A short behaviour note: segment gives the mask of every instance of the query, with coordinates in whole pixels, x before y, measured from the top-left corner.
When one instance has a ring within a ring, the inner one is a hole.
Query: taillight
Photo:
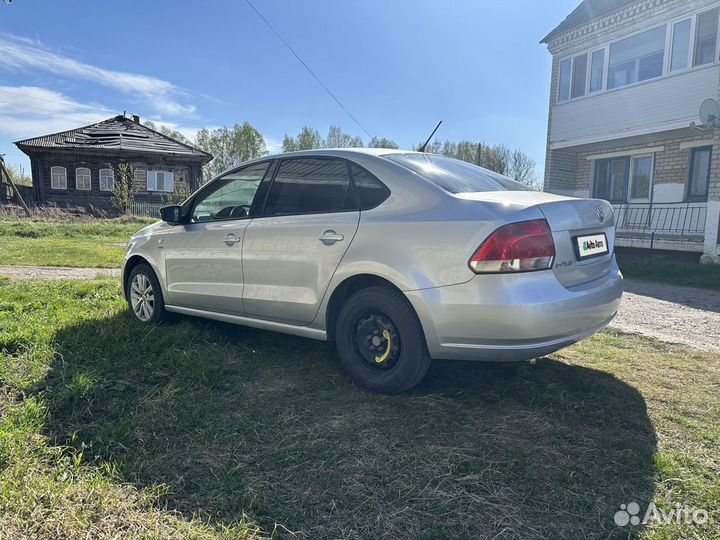
[[[504,225],[493,232],[480,246],[473,255],[468,263],[470,268],[476,273],[522,272],[549,269],[552,264],[555,254],[554,244],[550,227],[545,219],[538,219]]]

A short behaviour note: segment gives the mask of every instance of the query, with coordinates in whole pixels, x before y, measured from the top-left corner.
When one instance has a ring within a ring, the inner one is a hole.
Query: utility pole
[[[2,183],[3,174],[15,193],[18,200],[20,204],[23,208],[27,216],[29,217],[32,215],[13,180],[7,171],[5,166],[4,159],[2,155],[0,155],[0,185]]]

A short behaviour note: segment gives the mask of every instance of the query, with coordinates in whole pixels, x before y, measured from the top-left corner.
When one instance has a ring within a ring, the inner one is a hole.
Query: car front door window
[[[251,208],[253,200],[260,184],[269,166],[268,162],[250,166],[240,170],[231,172],[216,180],[208,188],[206,193],[201,194],[194,204],[191,218],[194,223],[234,219],[241,219],[251,217]]]

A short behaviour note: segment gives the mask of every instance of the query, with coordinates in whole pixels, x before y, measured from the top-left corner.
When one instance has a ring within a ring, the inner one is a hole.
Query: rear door
[[[189,223],[173,227],[163,240],[167,281],[167,304],[209,311],[240,315],[244,314],[242,302],[243,277],[242,254],[242,240],[252,216],[253,202],[259,187],[269,168],[270,162],[263,162],[232,171],[215,180],[196,196],[192,202]]]
[[[245,231],[243,246],[243,264],[244,276],[243,305],[248,316],[300,325],[309,323],[314,319],[331,278],[357,232],[360,215],[353,186],[350,178],[348,162],[340,159],[313,157],[309,158],[288,158],[281,160],[269,189],[262,216],[254,218]]]

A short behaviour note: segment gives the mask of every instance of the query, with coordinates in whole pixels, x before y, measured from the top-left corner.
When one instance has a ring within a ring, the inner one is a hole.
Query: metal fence
[[[625,203],[613,204],[616,220],[617,230],[622,231],[651,233],[664,233],[672,235],[700,235],[704,234],[707,211],[707,205],[703,202],[685,202],[681,203]]]
[[[132,201],[130,210],[132,215],[143,216],[147,216],[156,218],[160,218],[160,209],[167,204]]]

